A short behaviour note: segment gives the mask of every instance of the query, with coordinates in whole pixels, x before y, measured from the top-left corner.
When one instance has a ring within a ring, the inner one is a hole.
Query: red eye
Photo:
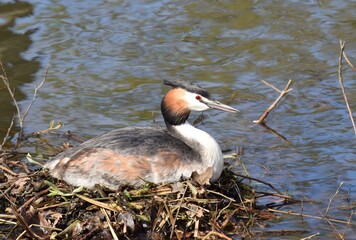
[[[196,98],[196,99],[200,101],[201,100],[201,96],[197,95]]]

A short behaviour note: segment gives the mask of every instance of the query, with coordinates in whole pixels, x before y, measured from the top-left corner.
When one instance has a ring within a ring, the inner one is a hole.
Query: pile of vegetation
[[[111,192],[99,187],[95,190],[89,190],[81,188],[74,188],[59,180],[51,178],[46,170],[40,169],[36,171],[30,170],[33,165],[24,163],[24,155],[12,150],[0,151],[0,195],[2,200],[0,204],[0,236],[7,239],[21,239],[25,238],[40,239],[122,239],[126,237],[130,239],[189,239],[193,238],[214,239],[229,239],[234,236],[253,237],[262,233],[252,231],[252,227],[262,221],[275,217],[273,213],[264,209],[273,205],[291,203],[293,199],[280,193],[269,184],[262,181],[233,173],[227,165],[219,181],[211,185],[202,185],[193,179],[162,185],[155,185],[148,183],[140,189],[135,189],[128,187],[123,187],[116,192]],[[246,182],[257,181],[273,191],[257,191]],[[256,204],[262,197],[274,201],[263,205]]]

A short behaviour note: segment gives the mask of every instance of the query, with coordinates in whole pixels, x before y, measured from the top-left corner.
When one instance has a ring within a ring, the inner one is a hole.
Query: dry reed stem
[[[162,202],[166,211],[171,224],[172,225],[173,225],[175,221],[175,217],[174,219],[171,211],[170,211],[167,205],[167,195],[166,198],[163,202],[162,200]]]
[[[2,214],[0,214],[0,218],[9,219],[16,219],[16,216],[12,215]]]
[[[279,89],[275,87],[271,84],[263,80],[262,81],[263,83],[280,93],[279,97],[265,110],[258,120],[254,120],[253,122],[259,124],[263,122],[264,120],[268,115],[276,106],[279,102],[288,92],[292,90],[293,89],[289,89],[290,86],[292,82],[292,80],[289,80],[286,86],[283,90],[279,90]]]
[[[344,182],[341,182],[338,187],[336,191],[332,197],[329,201],[327,208],[325,212],[324,216],[327,216],[330,209],[331,204],[333,200],[339,192],[341,187],[342,186]]]
[[[349,115],[351,122],[356,136],[356,126],[353,118],[353,114],[348,102],[348,100],[345,89],[343,83],[342,66],[342,62],[344,54],[345,45],[345,41],[344,41],[340,39],[340,50],[339,59],[338,72],[338,76],[339,82],[341,89],[345,102]],[[349,63],[351,67],[353,65]]]
[[[176,215],[172,224],[172,227],[170,235],[170,239],[172,239],[174,232],[176,220],[177,220],[179,212],[183,202],[184,198],[185,195],[188,188],[188,184],[187,184],[181,198],[177,211]]]
[[[221,193],[215,191],[209,190],[205,190],[209,193],[212,193],[216,195],[218,195],[226,199],[227,199],[232,202],[236,202],[235,199],[229,197]]]
[[[343,56],[346,61],[353,70],[356,70],[354,66],[348,58],[345,52],[343,52]]]
[[[110,204],[105,203],[89,198],[82,195],[77,194],[74,196],[76,196],[81,199],[85,201],[101,208],[103,208],[112,211],[116,212],[120,212],[124,210],[119,206],[118,205],[114,206],[110,206]]]
[[[337,238],[338,239],[344,239],[341,236],[341,235],[333,223],[335,221],[331,221],[330,218],[323,213],[317,208],[316,209],[321,216],[324,216],[323,220],[324,219],[330,226],[332,231]],[[331,199],[328,201],[330,202],[333,200]],[[313,207],[316,207],[314,206],[316,205],[312,204]],[[334,198],[333,196],[332,198]]]
[[[328,224],[330,225],[333,230],[333,232],[336,238],[340,240],[344,240],[344,239],[333,223],[327,218],[325,219]]]
[[[21,240],[23,235],[26,234],[26,230],[22,232],[16,239],[17,240]]]
[[[319,231],[318,233],[313,234],[307,237],[300,239],[301,240],[309,240],[314,237],[320,235]]]
[[[17,225],[17,222],[14,222],[9,220],[5,220],[0,218],[0,224],[8,224]]]
[[[193,233],[194,238],[197,238],[199,235],[199,224],[200,220],[195,217],[194,222],[195,220],[194,231],[194,235]]]
[[[106,209],[102,208],[100,208],[101,211],[104,215],[109,227],[109,229],[114,240],[119,240],[118,236],[116,234],[114,229],[113,229],[111,221],[106,211]]]

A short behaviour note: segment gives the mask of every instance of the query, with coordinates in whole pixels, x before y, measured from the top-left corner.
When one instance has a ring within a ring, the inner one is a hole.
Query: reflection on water
[[[11,86],[16,90],[16,97],[19,101],[27,97],[18,88],[19,85],[24,83],[33,81],[32,76],[39,70],[39,63],[35,60],[26,60],[20,55],[25,51],[26,51],[32,42],[30,38],[31,32],[25,32],[22,34],[15,33],[12,29],[17,19],[31,15],[34,8],[30,3],[16,2],[17,3],[0,4],[0,58],[2,59],[4,67],[9,78]],[[11,103],[11,98],[2,81],[0,83],[0,111],[1,115],[0,122],[0,136],[1,142],[6,133],[11,121],[12,117],[15,113],[15,108]]]
[[[75,130],[85,136],[92,136],[114,128],[132,125],[152,125],[152,112],[159,112],[160,98],[167,88],[161,85],[162,79],[175,76],[194,81],[205,87],[220,100],[228,101],[236,92],[237,96],[230,104],[243,111],[238,117],[223,113],[207,119],[199,127],[209,132],[217,138],[224,149],[234,149],[238,146],[244,146],[243,161],[252,176],[263,178],[286,192],[302,198],[310,198],[321,203],[304,207],[304,211],[316,215],[323,212],[340,183],[344,181],[340,194],[335,198],[329,213],[334,218],[348,220],[350,212],[337,209],[338,205],[354,201],[356,186],[356,172],[354,166],[356,162],[355,140],[337,80],[337,71],[340,37],[347,41],[347,50],[352,61],[356,64],[356,43],[354,10],[356,6],[354,1],[221,1],[87,1],[48,1],[30,0],[34,7],[33,15],[17,20],[13,30],[18,34],[31,33],[32,45],[22,56],[26,59],[40,59],[43,66],[50,63],[50,72],[46,83],[27,123],[27,132],[46,128],[51,120],[61,120],[66,125],[65,129]],[[287,143],[267,129],[251,124],[277,96],[276,92],[259,81],[265,80],[282,89],[289,79],[293,79],[293,89],[274,112],[268,117],[267,125],[289,140],[292,144]],[[323,238],[333,236],[328,224],[318,220],[308,219],[301,221],[295,217],[282,216],[281,221],[269,224],[268,229],[308,229],[311,233],[320,232]],[[348,70],[345,65],[344,79],[352,109],[356,110],[356,93],[355,72]],[[34,84],[24,84],[21,89],[29,96]],[[36,72],[35,81],[40,82],[44,69]],[[290,206],[287,210],[301,211],[301,206]],[[339,232],[345,230],[345,225],[334,225]],[[350,236],[355,233],[351,229],[347,232]],[[156,120],[161,124],[163,120],[158,116]],[[236,171],[242,171],[241,166],[236,166]],[[22,101],[24,107],[30,101]],[[207,112],[212,116],[216,112]]]

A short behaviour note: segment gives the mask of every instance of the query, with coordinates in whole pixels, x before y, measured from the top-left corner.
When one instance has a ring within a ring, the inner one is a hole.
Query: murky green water
[[[31,32],[24,33],[20,34],[13,31],[12,29],[19,17],[23,17],[31,15],[33,11],[33,6],[29,3],[24,3],[10,4],[0,4],[0,57],[3,61],[3,64],[7,74],[11,79],[11,84],[14,88],[18,87],[15,93],[16,97],[19,101],[26,98],[26,94],[18,89],[22,84],[31,82],[34,80],[33,76],[39,69],[39,62],[33,59],[29,60],[22,57],[22,53],[28,49],[32,42],[31,39]],[[6,133],[14,114],[15,108],[10,99],[11,98],[1,80],[0,89],[0,132],[1,142]]]
[[[329,217],[347,221],[353,212],[340,207],[355,203],[356,179],[356,141],[339,86],[337,73],[340,38],[347,40],[346,50],[352,62],[356,65],[356,1],[179,1],[54,1],[30,0],[25,3],[0,8],[0,54],[7,65],[8,76],[14,81],[22,108],[29,104],[34,85],[40,83],[46,64],[50,66],[48,78],[27,120],[26,131],[30,132],[47,128],[51,120],[61,120],[65,125],[65,130],[71,130],[87,137],[96,135],[115,128],[131,125],[152,125],[152,112],[156,113],[156,122],[163,123],[159,113],[160,100],[167,88],[162,86],[162,79],[176,76],[196,82],[210,90],[218,99],[227,102],[236,91],[237,96],[229,103],[243,112],[238,116],[226,113],[208,112],[209,118],[199,127],[214,135],[224,149],[244,148],[244,153],[241,157],[251,176],[263,179],[274,184],[278,188],[297,197],[317,200],[319,204],[283,207],[285,211],[291,210],[319,216],[324,213],[329,202],[339,185],[343,182],[341,190],[331,203]],[[287,229],[294,230],[309,230],[308,234],[286,237],[297,239],[319,232],[323,239],[335,239],[335,232],[346,233],[347,239],[356,239],[356,228],[336,223],[331,227],[326,221],[282,215],[278,220],[269,223],[263,230]],[[289,140],[291,145],[264,128],[252,123],[279,94],[260,82],[265,80],[282,89],[289,79],[293,79],[293,90],[268,118],[267,125]],[[0,105],[0,134],[5,134],[14,110],[10,104],[5,90],[1,88]],[[356,111],[356,72],[345,66],[344,79],[352,110]],[[356,216],[350,217],[355,224]],[[243,172],[239,165],[237,171]]]

